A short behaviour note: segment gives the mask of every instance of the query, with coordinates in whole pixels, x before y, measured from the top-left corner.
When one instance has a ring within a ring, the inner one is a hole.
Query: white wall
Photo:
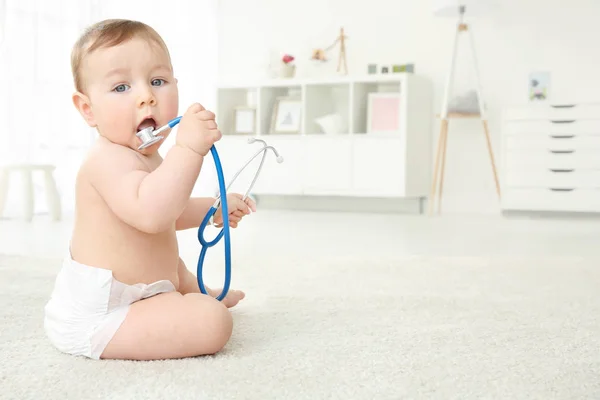
[[[436,107],[440,104],[450,59],[455,21],[433,17],[430,1],[388,0],[228,0],[220,2],[219,19],[219,76],[222,81],[241,78],[265,77],[271,54],[286,52],[295,55],[298,61],[298,76],[309,74],[312,68],[309,60],[312,49],[326,46],[335,39],[340,27],[344,26],[347,36],[347,56],[350,74],[366,74],[367,64],[416,63],[416,73],[429,77],[434,82]],[[496,14],[471,22],[476,42],[484,92],[489,110],[490,128],[497,162],[500,169],[500,119],[502,106],[526,101],[528,73],[538,69],[552,72],[552,101],[556,103],[600,100],[600,27],[598,21],[600,2],[596,0],[504,0]],[[463,212],[498,213],[498,203],[481,125],[476,121],[452,121],[449,138],[444,189],[444,212]],[[455,87],[458,93],[471,88],[472,69],[468,65],[469,55],[466,41],[459,52],[458,73]],[[436,139],[440,125],[435,122],[433,134]],[[335,69],[336,59],[327,68]]]

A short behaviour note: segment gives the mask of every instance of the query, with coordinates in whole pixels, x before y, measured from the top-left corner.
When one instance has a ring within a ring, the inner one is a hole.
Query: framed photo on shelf
[[[294,97],[278,97],[275,101],[273,109],[270,133],[273,134],[300,133],[301,128],[302,110],[302,102],[300,98]]]
[[[367,133],[378,134],[384,134],[397,133],[400,129],[400,100],[401,94],[396,92],[383,92],[379,93],[369,93],[368,97],[367,116]]]
[[[238,134],[256,134],[256,108],[249,106],[239,106],[234,109],[234,117],[233,132],[231,133]]]
[[[543,102],[548,101],[550,94],[550,85],[551,81],[550,72],[544,71],[538,72],[531,72],[529,76],[528,98],[530,102]]]

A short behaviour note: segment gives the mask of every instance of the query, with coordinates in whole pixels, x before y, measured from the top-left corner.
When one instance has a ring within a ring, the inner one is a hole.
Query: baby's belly
[[[161,280],[170,280],[177,289],[179,287],[178,272],[179,253],[175,229],[159,234],[153,235],[145,234],[133,229],[121,230],[117,236],[113,230],[104,234],[97,229],[92,232],[76,228],[71,243],[71,253],[74,260],[86,265],[112,270],[114,278],[124,283],[132,285],[138,283],[143,283],[147,284]]]

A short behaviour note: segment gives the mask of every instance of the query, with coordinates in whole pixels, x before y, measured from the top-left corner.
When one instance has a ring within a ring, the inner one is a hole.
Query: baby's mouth
[[[144,129],[151,127],[152,127],[152,130],[155,130],[157,128],[157,124],[155,120],[152,118],[145,118],[138,126],[137,131],[139,132]]]

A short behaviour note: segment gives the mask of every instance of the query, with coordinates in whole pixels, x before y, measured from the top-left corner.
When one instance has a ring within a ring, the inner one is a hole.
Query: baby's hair
[[[163,49],[170,59],[169,50],[160,35],[152,28],[144,23],[138,21],[123,19],[108,19],[96,23],[88,27],[74,45],[71,55],[71,65],[75,88],[78,91],[83,91],[81,72],[81,65],[85,56],[100,48],[116,46],[135,37],[141,37],[149,41],[153,41]]]

